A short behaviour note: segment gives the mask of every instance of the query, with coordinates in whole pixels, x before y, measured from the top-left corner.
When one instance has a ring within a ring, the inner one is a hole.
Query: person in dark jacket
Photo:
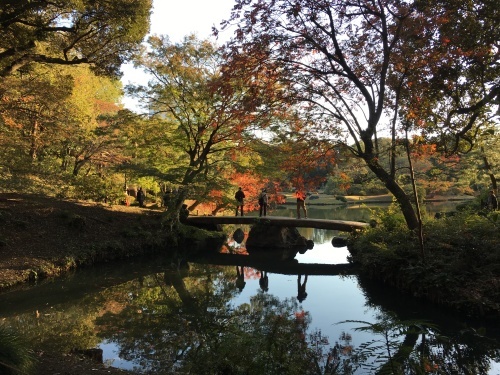
[[[243,208],[245,195],[240,186],[238,190],[235,194],[236,204],[236,212],[235,216],[238,216],[238,211],[240,208],[241,216],[244,216],[243,212]]]
[[[301,283],[301,275],[298,275],[297,281],[298,293],[297,298],[299,302],[303,302],[306,298],[308,294],[307,295],[306,289],[306,285],[308,277],[309,276],[305,275],[304,281],[305,282]]]
[[[137,193],[137,198],[139,205],[139,207],[144,207],[145,195],[144,191],[143,191],[142,187],[140,187]]]
[[[259,196],[258,205],[259,203],[259,217],[266,216],[267,214],[267,210],[268,200],[267,191],[264,187],[261,192]]]

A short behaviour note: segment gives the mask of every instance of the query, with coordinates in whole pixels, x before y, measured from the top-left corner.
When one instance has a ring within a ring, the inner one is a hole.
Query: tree
[[[498,81],[500,70],[497,44],[500,36],[500,27],[498,23],[500,11],[495,3],[488,0],[477,1],[466,3],[455,0],[442,0],[435,2],[422,0],[415,2],[414,9],[403,33],[405,42],[399,45],[398,62],[394,65],[395,75],[404,78],[401,93],[401,112],[405,120],[410,123],[424,135],[430,138],[448,155],[470,151],[475,144],[480,129],[499,116],[493,112],[500,95],[500,85]]]
[[[4,182],[10,184],[35,175],[38,181],[48,186],[59,186],[58,193],[62,194],[65,189],[64,181],[68,181],[71,186],[67,192],[74,191],[77,184],[83,185],[81,190],[75,189],[80,198],[83,192],[88,193],[87,197],[100,198],[109,196],[110,186],[101,187],[107,184],[111,168],[123,159],[118,137],[120,133],[112,123],[105,120],[104,115],[116,113],[119,109],[116,103],[121,96],[122,91],[120,82],[106,77],[96,77],[86,64],[75,67],[37,65],[26,72],[5,77],[0,83],[2,100],[0,104],[0,142],[3,152],[0,158],[0,167],[10,178],[4,177]],[[90,192],[100,190],[97,195]]]
[[[266,123],[272,115],[271,109],[257,97],[251,87],[242,85],[242,78],[231,75],[229,71],[224,71],[221,52],[211,42],[198,40],[193,36],[186,37],[182,43],[173,44],[165,37],[154,36],[149,39],[150,50],[136,63],[153,77],[147,86],[129,87],[129,92],[141,98],[148,112],[148,120],[141,122],[141,128],[135,128],[137,149],[143,158],[136,157],[135,162],[143,172],[168,181],[180,188],[175,207],[179,208],[188,194],[196,197],[201,193],[207,195],[206,185],[218,180],[220,186],[225,184],[220,179],[231,175],[230,171],[235,169],[237,158],[235,154],[248,152],[247,143],[253,137],[251,131],[253,125]]]
[[[4,77],[33,62],[64,65],[89,64],[100,74],[119,75],[119,69],[122,63],[130,59],[140,48],[140,44],[149,29],[149,18],[152,0],[117,0],[113,1],[69,0],[46,1],[42,0],[4,0],[0,9],[0,76]]]
[[[116,164],[124,158],[121,154],[122,143],[116,138],[119,134],[114,123],[106,120],[121,109],[117,104],[122,94],[122,87],[119,81],[104,77],[96,76],[85,66],[70,68],[66,67],[66,71],[72,76],[74,85],[71,95],[67,101],[67,112],[61,122],[67,126],[62,131],[63,136],[59,148],[56,152],[61,161],[62,169],[72,164],[72,174],[76,177],[84,166],[93,166],[96,173],[102,173],[102,167],[112,164]]]
[[[386,167],[380,163],[377,143],[378,135],[389,118],[394,118],[391,128],[395,144],[403,88],[408,89],[406,99],[414,94],[408,81],[408,69],[401,69],[402,62],[415,58],[421,51],[402,48],[410,41],[415,39],[414,30],[421,26],[429,33],[431,23],[417,22],[429,18],[436,22],[442,9],[438,6],[423,13],[417,13],[415,4],[403,1],[384,2],[360,1],[325,1],[301,0],[292,2],[286,1],[239,1],[234,7],[232,17],[225,25],[238,23],[234,38],[229,44],[234,59],[243,60],[245,56],[261,56],[257,62],[253,58],[248,60],[247,69],[256,69],[263,65],[271,66],[282,74],[284,84],[287,88],[289,102],[301,106],[302,111],[309,113],[316,119],[311,129],[316,135],[328,138],[342,127],[346,143],[354,155],[362,159],[368,167],[394,196],[400,206],[408,227],[413,230],[419,227],[419,220],[411,201],[411,195],[398,184],[394,168]],[[499,90],[496,85],[478,101],[468,106],[468,110],[456,108],[450,110],[450,114],[463,111],[471,114],[471,120],[474,124],[474,109],[483,108],[493,100]],[[416,64],[411,74],[415,77],[426,76],[427,72]],[[407,114],[416,107],[412,102],[403,108]],[[453,55],[445,50],[440,54],[453,60]],[[477,77],[472,69],[467,79]],[[477,29],[475,33],[480,34],[485,30]],[[405,61],[403,53],[408,55]]]
[[[13,157],[13,154],[21,154],[28,155],[33,162],[40,157],[41,149],[55,143],[55,139],[60,139],[62,120],[67,114],[66,100],[70,97],[73,87],[73,78],[64,72],[49,71],[50,69],[43,68],[17,77],[12,76],[5,78],[2,82],[2,94],[3,99],[0,108],[2,116],[4,130],[10,135],[4,139],[4,148],[10,155],[10,161],[14,163],[11,168],[19,161],[19,157]],[[3,162],[9,163],[9,159]]]

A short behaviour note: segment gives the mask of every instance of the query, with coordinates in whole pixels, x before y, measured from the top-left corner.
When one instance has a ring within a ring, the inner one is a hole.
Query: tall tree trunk
[[[413,348],[417,345],[419,334],[411,331],[406,333],[405,337],[398,350],[392,357],[392,358],[378,369],[376,373],[377,375],[388,374],[393,374],[397,373],[401,368],[403,363],[409,359],[413,351]]]
[[[493,172],[491,165],[488,160],[484,151],[484,147],[481,147],[481,151],[482,157],[485,167],[486,172],[490,178],[490,179],[492,183],[492,189],[496,192],[498,192],[497,180],[496,177]]]
[[[166,204],[165,218],[164,222],[169,228],[171,232],[175,231],[179,227],[180,219],[180,212],[187,196],[187,190],[181,186],[179,189],[172,193],[170,198]]]
[[[201,201],[197,200],[195,200],[188,208],[188,209],[190,212],[195,210],[201,203]]]
[[[36,160],[37,156],[38,142],[40,127],[39,123],[37,119],[36,118],[33,122],[30,136],[31,140],[30,149],[29,154],[32,159],[32,160]]]
[[[377,155],[373,153],[373,144],[369,132],[362,135],[363,142],[365,146],[365,152],[361,154],[361,156],[369,168],[393,195],[398,203],[404,216],[407,226],[410,230],[414,230],[418,228],[419,224],[418,218],[410,198],[397,182],[395,176],[391,176],[380,164]]]
[[[410,148],[409,144],[408,133],[406,130],[405,136],[406,150],[411,180],[413,193],[415,202],[416,212],[418,220],[418,226],[416,229],[418,233],[419,244],[421,255],[421,259],[424,260],[425,258],[423,231],[422,221],[419,198],[416,185],[413,166],[411,158]]]
[[[79,174],[80,169],[86,164],[86,160],[85,159],[81,160],[75,159],[73,167],[73,171],[72,172],[75,177]]]
[[[173,286],[177,293],[185,308],[189,311],[196,310],[196,301],[194,297],[190,293],[186,287],[182,277],[179,272],[165,272],[164,277],[166,284]]]

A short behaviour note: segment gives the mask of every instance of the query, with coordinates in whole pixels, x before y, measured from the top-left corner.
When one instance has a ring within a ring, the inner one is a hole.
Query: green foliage
[[[112,203],[119,203],[124,197],[122,177],[118,175],[112,175],[108,177],[95,175],[83,176],[71,177],[68,179],[69,183],[64,190],[60,191],[60,195],[65,197],[85,200],[88,199],[96,201]]]
[[[108,1],[72,0],[53,2],[38,0],[10,1],[2,4],[0,11],[0,48],[2,52],[0,60],[0,76],[7,76],[33,62],[49,64],[71,65],[80,64],[92,64],[93,69],[100,74],[120,76],[119,69],[122,63],[130,59],[133,54],[139,50],[141,41],[149,30],[149,18],[152,5],[152,0],[124,0]]]
[[[100,115],[104,113],[112,113],[117,110],[116,104],[121,94],[119,83],[108,78],[97,77],[86,67],[81,66],[72,68],[43,66],[34,68],[22,75],[12,75],[2,80],[1,85],[5,85],[0,104],[0,131],[6,135],[0,139],[0,143],[4,152],[0,155],[1,175],[0,183],[4,189],[15,191],[32,192],[78,198],[82,196],[98,200],[105,199],[107,193],[115,188],[103,185],[123,186],[123,181],[115,182],[111,170],[123,158],[118,150],[118,133],[111,123],[102,122]],[[108,197],[108,201],[117,197],[116,192],[112,198]]]
[[[417,321],[402,321],[389,317],[384,316],[379,322],[373,323],[362,321],[345,321],[339,323],[358,323],[364,325],[353,329],[356,331],[369,332],[374,336],[373,340],[361,344],[358,349],[359,355],[362,358],[369,359],[362,362],[361,367],[365,370],[381,375],[420,374],[426,373],[427,365],[434,362],[433,354],[426,351],[421,350],[417,347],[419,335],[433,337],[437,336],[435,332],[435,326],[427,322]]]
[[[455,308],[466,314],[474,316],[498,314],[498,301],[500,297],[498,290],[489,286],[500,274],[500,234],[498,228],[498,214],[494,212],[479,212],[466,210],[441,219],[429,220],[424,223],[424,236],[425,258],[421,257],[417,239],[414,232],[406,230],[397,215],[391,214],[382,216],[378,227],[369,229],[350,240],[349,248],[353,261],[361,265],[362,273],[371,278],[380,279],[418,296],[424,296],[429,299]]]
[[[405,232],[405,223],[404,218],[397,204],[398,203],[393,203],[385,210],[378,210],[378,217],[375,219],[380,222],[385,230],[392,232],[396,231],[399,232]]]
[[[363,185],[361,184],[352,184],[349,189],[348,192],[348,194],[353,195],[358,195],[363,196],[367,195]]]
[[[21,337],[19,333],[17,333],[3,324],[0,324],[0,374],[10,375],[29,374],[35,363],[35,359],[34,355],[25,341]]]

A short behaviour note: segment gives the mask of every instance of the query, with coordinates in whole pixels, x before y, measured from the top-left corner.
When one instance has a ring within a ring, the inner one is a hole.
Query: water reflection
[[[373,374],[378,367],[402,374],[434,373],[451,374],[499,374],[492,366],[500,355],[498,333],[485,326],[470,324],[430,306],[335,269],[334,264],[346,263],[347,249],[333,248],[330,242],[334,231],[321,231],[325,242],[317,241],[313,250],[297,255],[293,262],[282,262],[237,254],[222,254],[218,257],[190,260],[182,270],[162,258],[91,269],[34,288],[1,296],[0,317],[30,337],[35,348],[51,346],[62,351],[78,348],[102,347],[106,363],[119,367],[157,374]]]
[[[301,280],[302,276],[302,275],[299,274],[297,278],[297,288],[298,290],[297,295],[297,299],[299,302],[303,302],[307,297],[306,287],[308,276],[309,275],[305,275],[303,283]]]

